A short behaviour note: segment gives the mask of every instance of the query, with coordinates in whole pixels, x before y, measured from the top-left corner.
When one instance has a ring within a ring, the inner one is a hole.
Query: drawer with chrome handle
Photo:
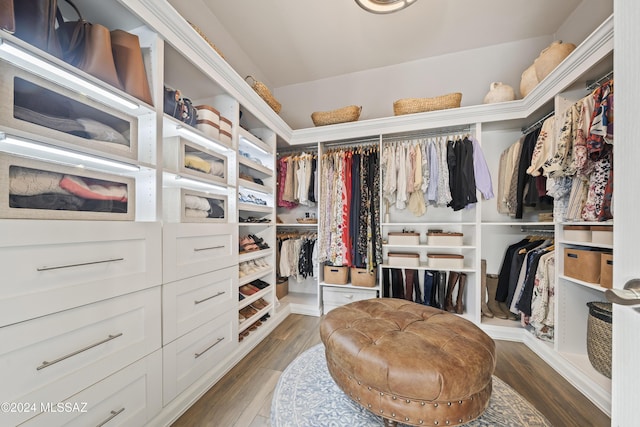
[[[155,286],[161,284],[161,229],[159,223],[103,222],[93,221],[54,221],[9,220],[0,222],[0,269],[3,273],[3,284],[0,288],[0,327]]]
[[[215,369],[225,369],[220,363],[237,348],[237,323],[236,310],[226,312],[209,322],[202,325],[168,344],[163,347],[163,404],[167,404],[196,381],[204,377],[211,377],[221,374]]]
[[[230,310],[235,310],[237,306],[238,272],[239,267],[235,266],[170,283],[163,286],[163,343],[168,343],[203,324]]]
[[[163,225],[163,281],[166,283],[222,269],[238,263],[238,232],[237,227],[232,227],[228,224],[210,224],[188,223],[181,224],[170,223]]]
[[[97,427],[118,425],[124,427],[137,427],[145,425],[162,410],[162,351],[159,349],[140,360],[109,376],[84,390],[61,402],[46,403],[41,414],[27,421],[22,427],[51,427],[55,426],[76,427],[93,426]],[[59,406],[69,410],[58,410]],[[46,406],[53,405],[49,411]]]
[[[0,329],[0,340],[3,344],[0,348],[0,373],[4,386],[0,386],[0,401],[17,402],[61,402],[69,397],[160,348],[161,340],[161,307],[159,286],[149,289],[72,309],[6,327]],[[3,414],[2,422],[13,426],[25,420],[34,414]]]

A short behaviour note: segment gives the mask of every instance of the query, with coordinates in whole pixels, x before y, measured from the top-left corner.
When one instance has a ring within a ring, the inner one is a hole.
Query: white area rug
[[[382,418],[368,411],[353,401],[335,384],[327,369],[323,344],[318,344],[303,353],[290,364],[281,375],[274,392],[271,409],[271,427],[372,427],[384,425]],[[493,392],[487,409],[481,417],[465,425],[472,427],[550,427],[551,425],[542,414],[506,383],[494,376],[493,381]]]

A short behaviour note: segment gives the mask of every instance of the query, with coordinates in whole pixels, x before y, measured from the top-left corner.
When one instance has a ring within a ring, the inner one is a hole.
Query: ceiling
[[[276,88],[374,68],[397,64],[433,56],[535,37],[553,35],[582,0],[418,0],[408,8],[392,14],[381,15],[368,13],[359,7],[354,0],[200,0],[218,19],[237,46],[241,48],[259,72],[240,69],[242,65],[234,64],[238,59],[230,52],[223,39],[217,39],[216,43],[232,66],[241,74],[257,74],[259,79]],[[187,3],[173,1],[177,8],[184,8]]]

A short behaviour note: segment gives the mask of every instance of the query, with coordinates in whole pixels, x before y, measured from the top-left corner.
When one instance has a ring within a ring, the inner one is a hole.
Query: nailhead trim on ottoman
[[[328,313],[321,322],[320,333],[324,345],[329,372],[339,387],[356,402],[376,414],[388,419],[415,426],[429,425],[452,426],[466,423],[480,416],[488,405],[492,387],[492,377],[495,367],[495,342],[473,323],[454,314],[401,299],[382,298],[354,302],[337,308]]]

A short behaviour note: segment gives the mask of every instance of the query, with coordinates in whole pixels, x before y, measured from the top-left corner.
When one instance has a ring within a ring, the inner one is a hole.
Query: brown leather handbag
[[[138,36],[122,30],[113,30],[111,33],[111,43],[116,70],[124,91],[137,98],[153,106],[152,99],[139,40]]]
[[[123,89],[116,70],[112,51],[110,31],[104,25],[90,23],[83,18],[78,8],[69,0],[64,0],[73,7],[79,18],[75,21],[65,21],[58,8],[57,17],[59,25],[57,31],[62,48],[63,60],[92,75],[120,89]]]
[[[21,0],[15,1],[9,0],[8,3],[13,3],[15,22],[15,30],[14,35],[28,43],[50,53],[57,57],[61,57],[62,53],[59,41],[56,34],[55,26],[56,22],[57,0]]]
[[[13,0],[0,0],[0,29],[11,33],[15,33],[15,20]]]

